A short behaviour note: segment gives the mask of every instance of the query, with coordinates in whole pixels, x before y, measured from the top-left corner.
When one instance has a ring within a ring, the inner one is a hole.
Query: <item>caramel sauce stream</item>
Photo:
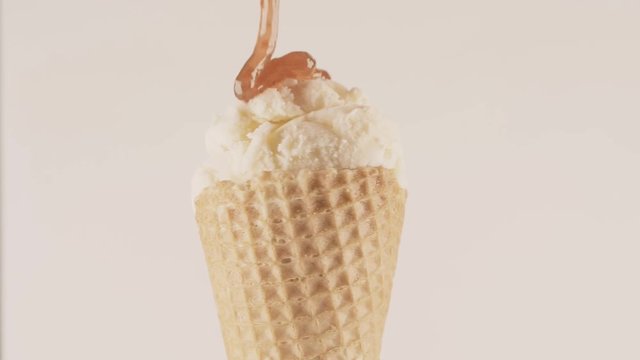
[[[300,51],[291,52],[281,57],[273,59],[273,54],[277,43],[279,14],[279,0],[261,0],[261,14],[258,38],[252,54],[236,78],[235,87],[235,94],[238,99],[248,101],[269,88],[278,87],[285,79],[307,80],[317,78],[330,79],[330,75],[325,71],[316,68],[316,61],[309,53]]]

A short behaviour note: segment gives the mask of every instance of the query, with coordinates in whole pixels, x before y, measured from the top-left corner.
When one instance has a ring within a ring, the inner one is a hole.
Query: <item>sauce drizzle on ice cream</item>
[[[308,52],[297,51],[289,53],[279,58],[272,58],[276,46],[278,33],[279,0],[261,0],[261,15],[258,39],[253,52],[236,78],[235,87],[235,95],[239,100],[247,101],[258,95],[268,88],[276,87],[285,80],[289,79],[306,80],[317,78],[331,79],[326,71],[317,69],[315,60]]]

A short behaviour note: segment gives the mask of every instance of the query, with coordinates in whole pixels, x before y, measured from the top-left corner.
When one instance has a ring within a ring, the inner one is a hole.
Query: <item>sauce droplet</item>
[[[321,78],[330,79],[330,75],[326,71],[317,69],[315,60],[308,52],[297,51],[289,53],[281,57],[273,59],[273,54],[276,46],[278,33],[279,0],[261,0],[261,13],[259,33],[257,41],[252,54],[236,78],[235,87],[235,95],[239,100],[247,101],[258,95],[268,88],[276,87],[288,79],[307,80],[315,78]]]

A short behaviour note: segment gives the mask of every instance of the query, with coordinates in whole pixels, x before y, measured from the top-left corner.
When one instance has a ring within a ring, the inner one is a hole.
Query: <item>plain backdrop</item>
[[[384,114],[396,121],[404,138],[410,185],[407,218],[382,359],[451,360],[636,360],[640,358],[640,4],[638,0],[454,0],[450,1],[282,0],[282,23],[278,53],[306,49],[343,84],[360,87]],[[190,201],[191,173],[205,159],[204,134],[213,116],[233,104],[232,81],[251,51],[257,30],[258,0],[4,0],[2,12],[2,312],[3,360],[224,359],[224,349]]]

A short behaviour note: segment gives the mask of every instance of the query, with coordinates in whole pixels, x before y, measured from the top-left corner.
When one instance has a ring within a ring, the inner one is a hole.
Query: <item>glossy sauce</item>
[[[261,0],[261,14],[259,34],[253,53],[237,76],[235,84],[235,95],[239,100],[247,101],[258,95],[268,88],[276,87],[287,79],[306,80],[316,78],[330,79],[330,75],[325,71],[316,68],[316,61],[309,53],[300,51],[292,52],[278,58],[272,58],[276,46],[278,33],[279,0]]]

